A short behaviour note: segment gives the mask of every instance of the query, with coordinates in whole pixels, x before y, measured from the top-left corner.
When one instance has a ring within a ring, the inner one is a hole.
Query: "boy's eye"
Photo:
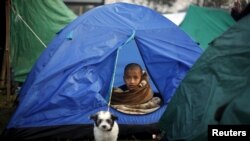
[[[140,78],[136,76],[132,78],[136,80]]]

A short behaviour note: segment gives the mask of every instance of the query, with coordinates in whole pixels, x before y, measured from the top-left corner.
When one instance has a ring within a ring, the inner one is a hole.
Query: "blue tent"
[[[148,8],[141,6],[123,3],[117,3],[97,7],[79,17],[60,31],[42,54],[33,67],[22,88],[19,97],[19,104],[9,123],[5,132],[6,137],[29,139],[33,139],[45,137],[72,137],[76,138],[85,137],[92,132],[92,122],[88,116],[100,110],[107,110],[113,79],[115,80],[114,86],[121,84],[123,67],[130,62],[136,62],[141,64],[147,71],[151,79],[151,84],[154,85],[154,91],[160,94],[164,102],[163,106],[158,110],[150,114],[142,115],[130,115],[119,112],[111,108],[110,110],[119,117],[118,122],[120,126],[122,134],[134,133],[137,126],[139,133],[149,129],[143,126],[156,124],[165,110],[167,105],[181,81],[202,52],[201,48],[173,23],[158,13]],[[126,130],[122,127],[133,127],[133,130]]]

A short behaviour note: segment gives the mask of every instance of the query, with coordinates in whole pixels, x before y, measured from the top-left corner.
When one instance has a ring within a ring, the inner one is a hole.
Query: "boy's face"
[[[130,90],[137,88],[141,80],[141,76],[142,76],[141,72],[139,68],[132,68],[134,69],[129,69],[125,72],[124,76],[124,80],[126,85],[129,91]]]

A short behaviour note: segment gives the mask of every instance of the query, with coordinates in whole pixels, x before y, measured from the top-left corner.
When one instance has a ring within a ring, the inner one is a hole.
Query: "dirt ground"
[[[6,126],[14,110],[15,109],[13,105],[16,97],[12,95],[7,99],[7,95],[1,91],[0,92],[0,135]]]
[[[13,95],[11,95],[8,99],[7,96],[4,92],[0,91],[0,135],[4,130],[4,129],[8,123],[9,120],[15,109],[14,102],[15,104],[16,97]],[[133,138],[130,140],[118,140],[121,141],[141,141],[135,138],[133,140]],[[147,141],[153,141],[152,139],[148,139]],[[66,141],[71,141],[70,139]],[[143,141],[145,141],[144,139]]]

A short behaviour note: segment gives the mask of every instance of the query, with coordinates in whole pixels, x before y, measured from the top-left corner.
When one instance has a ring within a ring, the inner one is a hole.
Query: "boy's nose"
[[[132,84],[136,82],[135,81],[134,79],[131,79],[131,82]]]

